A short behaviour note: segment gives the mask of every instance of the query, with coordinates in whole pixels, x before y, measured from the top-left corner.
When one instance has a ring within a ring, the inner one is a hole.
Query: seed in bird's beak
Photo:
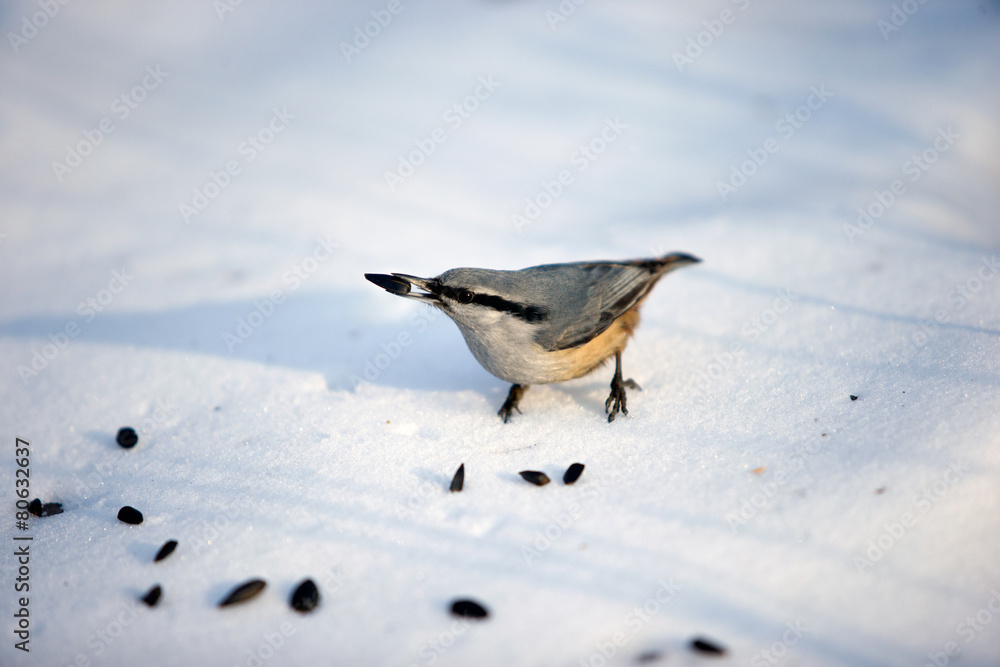
[[[529,482],[538,486],[544,486],[550,482],[550,478],[543,472],[526,470],[519,473],[522,478]]]
[[[374,284],[392,293],[399,295],[403,295],[408,294],[411,290],[411,284],[407,281],[392,275],[365,273],[365,278]]]
[[[578,463],[573,463],[567,470],[563,478],[564,484],[570,485],[574,483],[578,480],[585,468],[584,464]]]
[[[456,616],[468,618],[480,619],[484,619],[488,617],[489,613],[482,605],[472,600],[466,599],[462,599],[454,601],[451,608],[451,613]]]
[[[219,604],[219,608],[247,601],[258,595],[266,586],[266,582],[260,579],[252,579],[234,588]]]
[[[457,470],[453,477],[450,487],[450,492],[461,492],[463,488],[465,472],[464,469],[464,463],[462,463]]]

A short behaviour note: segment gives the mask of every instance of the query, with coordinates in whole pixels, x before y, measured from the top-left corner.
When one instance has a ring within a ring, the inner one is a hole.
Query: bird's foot
[[[503,419],[506,424],[514,411],[521,412],[518,406],[520,400],[527,389],[529,385],[512,384],[506,400],[497,414]]]
[[[620,410],[622,414],[628,416],[628,411],[626,405],[626,387],[638,390],[642,388],[632,379],[622,380],[620,375],[616,374],[611,383],[611,392],[605,404],[605,408],[608,413],[608,423],[613,422]]]

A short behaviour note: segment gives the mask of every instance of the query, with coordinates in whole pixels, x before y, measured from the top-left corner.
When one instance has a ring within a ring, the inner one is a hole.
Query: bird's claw
[[[502,418],[504,423],[507,423],[515,410],[519,413],[521,412],[518,406],[520,400],[527,388],[526,385],[513,384],[509,392],[508,396],[504,403],[497,414]]]
[[[628,412],[626,405],[626,394],[625,387],[638,390],[642,389],[634,380],[630,379],[623,381],[617,376],[613,378],[611,385],[611,392],[605,404],[605,409],[608,414],[608,423],[613,422],[619,411],[623,414],[627,416]]]

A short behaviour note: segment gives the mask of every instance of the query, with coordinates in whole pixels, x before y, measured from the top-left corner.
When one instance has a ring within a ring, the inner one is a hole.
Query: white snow
[[[0,50],[0,423],[4,441],[0,661],[3,665],[628,665],[644,657],[671,665],[994,665],[1000,653],[1000,248],[999,4],[991,1],[629,2],[527,1],[278,3],[220,0],[214,3],[10,2],[0,12],[6,42]],[[508,387],[479,367],[448,318],[366,283],[363,272],[435,275],[455,266],[515,268],[550,262],[645,257],[687,251],[705,261],[665,278],[644,305],[642,325],[624,355],[624,371],[643,387],[629,393],[629,415],[607,424],[603,409],[612,367],[567,384],[532,387],[509,425],[495,416]],[[64,504],[65,512],[15,529],[15,438],[30,441],[30,497]],[[238,608],[215,607],[230,588],[254,576],[269,582],[262,596]],[[292,611],[287,598],[306,576],[319,584],[322,605],[309,616]],[[447,610],[459,596],[479,600],[492,612],[485,622],[457,621]],[[16,537],[30,536],[30,593],[17,593]],[[30,654],[15,648],[19,597],[29,597]],[[700,635],[729,649],[722,659],[695,654],[688,644]],[[114,434],[128,424],[141,433],[134,450],[119,449]],[[539,489],[516,475],[523,469],[544,470],[554,481]],[[560,476],[576,460],[587,465],[580,482],[567,488]],[[139,527],[115,520],[123,504],[144,512]],[[136,601],[157,582],[165,593],[153,610]],[[180,546],[166,561],[151,562],[161,544],[172,537]],[[449,494],[450,476],[465,462],[465,490]],[[343,48],[367,29],[377,35],[346,56]]]

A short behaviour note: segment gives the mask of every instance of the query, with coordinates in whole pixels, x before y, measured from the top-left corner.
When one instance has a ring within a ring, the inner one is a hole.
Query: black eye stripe
[[[530,305],[524,305],[510,301],[499,296],[472,292],[466,289],[441,286],[438,292],[443,296],[453,299],[462,303],[472,303],[510,314],[529,323],[537,323],[545,320],[548,315],[547,311],[542,307]]]

